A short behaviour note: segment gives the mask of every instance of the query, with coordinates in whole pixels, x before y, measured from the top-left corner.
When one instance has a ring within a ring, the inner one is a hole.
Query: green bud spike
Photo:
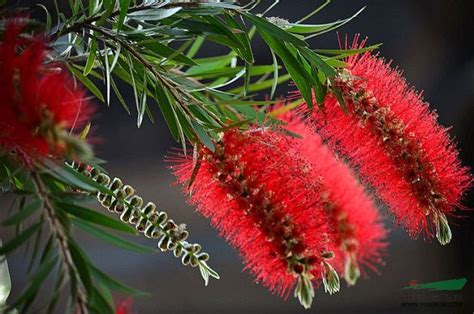
[[[447,218],[444,213],[435,213],[434,216],[434,220],[436,228],[436,236],[438,240],[441,245],[445,245],[449,244],[452,238],[452,234]]]

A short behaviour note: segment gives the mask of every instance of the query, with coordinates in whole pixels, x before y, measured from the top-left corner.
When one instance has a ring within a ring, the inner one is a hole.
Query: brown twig
[[[74,278],[77,283],[77,290],[76,303],[78,314],[84,314],[88,313],[87,304],[87,294],[77,270],[72,259],[69,247],[68,239],[64,227],[59,220],[51,203],[47,192],[39,175],[35,171],[31,175],[33,182],[44,205],[44,216],[49,223],[51,232],[53,236],[57,241],[57,244],[60,250],[63,267],[69,275]]]

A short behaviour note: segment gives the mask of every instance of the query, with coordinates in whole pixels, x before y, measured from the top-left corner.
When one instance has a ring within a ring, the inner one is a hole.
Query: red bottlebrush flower
[[[377,208],[372,198],[367,194],[350,169],[340,160],[334,154],[328,146],[324,144],[320,136],[315,132],[293,113],[286,113],[279,118],[286,122],[285,128],[301,137],[295,140],[297,153],[308,161],[307,173],[316,181],[321,181],[320,198],[325,208],[332,228],[331,236],[333,241],[329,242],[334,246],[330,250],[337,253],[332,263],[339,273],[343,275],[349,285],[353,285],[360,275],[359,266],[364,271],[363,266],[375,270],[375,264],[381,264],[383,255],[386,248],[386,238],[387,232],[383,225]]]
[[[423,231],[430,237],[435,233],[441,244],[446,244],[452,239],[446,215],[452,215],[454,210],[459,207],[462,195],[472,182],[467,168],[461,166],[457,151],[445,128],[439,125],[436,120],[437,116],[429,108],[418,93],[409,86],[399,71],[391,68],[390,63],[368,52],[349,57],[347,61],[348,66],[335,80],[334,85],[339,89],[347,107],[348,115],[342,111],[335,95],[329,94],[325,100],[323,110],[314,110],[307,113],[314,126],[319,132],[338,152],[347,157],[367,183],[373,187],[381,199],[389,206],[397,221],[403,224],[411,236],[416,237]],[[357,36],[352,47],[363,47],[357,43]]]
[[[118,314],[131,314],[132,312],[131,308],[132,306],[133,300],[132,298],[128,298],[119,302],[118,307],[117,305],[115,313]]]
[[[0,46],[0,71],[2,75],[0,79],[0,92],[2,96],[0,106],[0,146],[7,151],[13,151],[22,155],[24,159],[31,160],[38,156],[53,156],[58,157],[79,148],[77,142],[68,134],[71,129],[79,126],[88,119],[91,113],[91,107],[85,99],[84,91],[76,87],[72,79],[71,80],[62,68],[43,65],[46,53],[46,43],[39,38],[27,39],[20,36],[25,23],[23,19],[11,19],[6,21],[6,26]]]
[[[254,129],[243,133],[228,130],[216,144],[215,153],[206,148],[200,149],[195,166],[192,159],[180,156],[171,160],[174,164],[171,168],[178,179],[178,183],[187,184],[194,178],[192,189],[184,189],[191,194],[190,203],[197,206],[199,212],[210,219],[212,223],[229,242],[240,251],[246,266],[256,277],[256,282],[261,282],[273,292],[286,297],[290,289],[297,283],[295,293],[305,307],[309,307],[314,295],[312,282],[318,286],[322,280],[327,291],[332,294],[339,289],[339,280],[335,271],[326,259],[333,255],[327,251],[330,232],[325,211],[319,199],[319,183],[309,179],[305,171],[305,164],[295,155],[290,154],[292,142],[290,138],[276,133]]]

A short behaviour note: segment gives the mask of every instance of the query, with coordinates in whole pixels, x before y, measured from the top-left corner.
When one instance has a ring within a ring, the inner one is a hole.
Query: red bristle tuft
[[[332,263],[340,274],[345,275],[347,281],[351,284],[355,283],[359,273],[359,266],[365,274],[367,268],[373,269],[382,263],[382,257],[385,253],[387,232],[382,224],[380,215],[372,198],[367,194],[350,169],[325,145],[320,137],[296,115],[292,113],[287,113],[280,117],[286,124],[286,128],[302,137],[295,139],[297,152],[309,162],[307,171],[314,179],[321,182],[320,197],[326,209],[332,228],[333,246],[332,251],[337,252],[335,259]]]
[[[292,140],[280,134],[256,129],[242,133],[235,131],[227,131],[216,145],[215,153],[205,148],[200,150],[198,160],[201,160],[199,170],[191,187],[192,193],[190,197],[190,203],[197,206],[199,212],[210,219],[212,223],[229,242],[240,251],[247,267],[256,277],[256,281],[260,282],[274,292],[285,298],[300,276],[311,279],[317,286],[321,281],[321,276],[327,269],[327,263],[321,255],[327,254],[329,229],[325,212],[319,200],[319,182],[310,179],[305,172],[305,166],[299,158],[291,153]],[[196,162],[190,157],[179,160],[174,159],[173,171],[180,183],[188,187]],[[185,188],[187,194],[190,190]]]
[[[347,61],[348,65],[344,72],[337,77],[334,84],[341,92],[349,112],[345,115],[334,95],[329,94],[324,103],[324,110],[314,110],[307,113],[315,128],[336,150],[349,159],[367,183],[374,187],[378,195],[389,207],[398,221],[404,225],[411,236],[416,237],[423,231],[430,237],[435,234],[443,245],[450,241],[451,233],[446,219],[460,204],[462,195],[472,182],[467,168],[461,166],[457,151],[445,128],[436,123],[436,114],[429,110],[428,105],[406,82],[399,72],[391,68],[389,63],[367,52],[349,57]],[[352,48],[362,47],[355,41]]]

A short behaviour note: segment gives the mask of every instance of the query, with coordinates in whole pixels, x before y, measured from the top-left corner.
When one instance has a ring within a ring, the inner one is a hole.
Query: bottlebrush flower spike
[[[179,182],[189,187],[184,190],[190,194],[190,204],[197,206],[199,212],[210,219],[212,223],[229,242],[240,251],[246,266],[256,277],[256,282],[261,282],[272,291],[286,298],[290,289],[296,284],[295,294],[305,308],[309,308],[314,296],[313,282],[317,287],[322,281],[327,292],[334,293],[339,290],[339,277],[328,261],[334,254],[328,251],[329,231],[327,217],[319,198],[319,183],[309,179],[305,172],[305,165],[298,157],[288,153],[291,143],[291,138],[272,132],[253,129],[243,133],[232,130],[224,133],[221,140],[215,144],[215,153],[206,148],[199,149],[195,160],[179,155],[169,160],[175,164],[171,167]],[[195,181],[190,189],[189,180]]]
[[[70,129],[79,126],[88,119],[91,113],[91,107],[85,99],[85,93],[80,89],[76,87],[74,83],[60,67],[47,66],[43,64],[46,53],[46,43],[39,38],[21,38],[21,32],[25,25],[25,19],[8,19],[0,46],[0,92],[2,96],[0,102],[0,146],[7,151],[14,151],[19,154],[27,161],[40,156],[87,155],[91,152],[80,141],[69,134]]]
[[[340,160],[334,154],[328,146],[324,144],[320,136],[304,123],[302,119],[291,111],[277,117],[286,123],[285,128],[301,137],[294,139],[296,152],[308,161],[307,173],[315,180],[321,182],[320,198],[326,210],[332,229],[331,235],[333,247],[331,248],[336,254],[333,264],[338,272],[343,275],[348,285],[354,285],[360,274],[359,266],[375,270],[375,265],[382,263],[382,257],[386,248],[386,241],[387,232],[383,226],[381,218],[372,198],[365,192],[364,188],[357,180],[350,169]]]
[[[323,110],[306,111],[314,126],[327,141],[339,152],[348,158],[368,184],[374,187],[380,198],[389,206],[397,221],[404,224],[411,237],[417,237],[422,231],[430,238],[434,233],[443,246],[451,241],[451,233],[446,216],[453,215],[454,210],[459,207],[462,195],[472,182],[467,168],[461,166],[457,151],[445,128],[439,125],[436,120],[436,114],[430,110],[419,94],[409,86],[399,71],[392,68],[390,63],[368,52],[349,57],[346,61],[348,67],[334,80],[334,85],[338,88],[347,108],[348,114],[344,113],[339,104],[336,95],[330,94],[325,98]],[[352,48],[363,47],[365,40],[360,44],[356,35]]]

